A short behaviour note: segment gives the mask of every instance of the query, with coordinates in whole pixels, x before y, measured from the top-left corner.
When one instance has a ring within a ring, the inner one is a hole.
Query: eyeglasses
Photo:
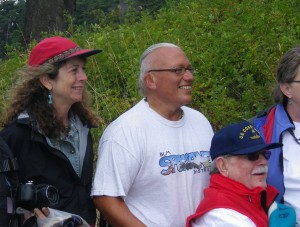
[[[174,73],[179,76],[181,76],[185,74],[187,70],[191,73],[193,74],[195,70],[194,69],[194,68],[190,66],[188,67],[173,68],[167,69],[155,69],[147,71],[149,72],[161,72],[166,71]]]
[[[261,151],[257,152],[245,155],[249,161],[255,161],[259,159],[260,154],[264,156],[266,160],[269,160],[271,155],[271,151]]]
[[[300,83],[300,80],[293,80],[295,81],[291,81],[288,83]]]
[[[260,155],[263,155],[266,160],[269,160],[271,155],[271,151],[267,150],[265,150],[257,152],[244,155],[233,155],[227,154],[229,155],[225,155],[225,159],[226,157],[239,156],[245,157],[247,160],[251,161],[255,161],[258,160]]]

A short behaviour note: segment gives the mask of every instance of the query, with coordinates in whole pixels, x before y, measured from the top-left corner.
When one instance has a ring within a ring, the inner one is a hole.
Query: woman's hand
[[[50,210],[46,207],[41,208],[43,209],[36,208],[32,211],[24,210],[24,222],[22,226],[23,227],[29,227],[38,226],[37,222],[38,218],[40,220],[46,219],[49,216],[50,212]]]
[[[48,215],[49,217],[50,211],[47,207],[43,207],[42,209],[36,208],[34,210],[34,215],[38,218],[46,218]]]

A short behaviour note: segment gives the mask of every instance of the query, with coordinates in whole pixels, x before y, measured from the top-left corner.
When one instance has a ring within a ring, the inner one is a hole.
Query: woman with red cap
[[[12,91],[12,99],[10,104],[7,108],[6,115],[3,122],[4,129],[0,133],[18,160],[19,168],[19,180],[23,185],[32,181],[35,186],[43,184],[50,185],[57,189],[59,194],[58,203],[46,204],[55,209],[79,215],[91,225],[95,225],[96,211],[90,196],[93,170],[93,147],[90,127],[97,126],[99,118],[92,112],[89,95],[85,87],[87,77],[85,70],[87,57],[98,53],[102,50],[82,49],[74,42],[66,38],[56,36],[44,39],[35,46],[30,53],[28,66],[19,71],[20,80]],[[25,203],[23,208],[27,208]]]

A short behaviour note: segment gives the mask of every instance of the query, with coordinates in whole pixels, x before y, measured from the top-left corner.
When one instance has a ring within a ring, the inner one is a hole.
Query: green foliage
[[[70,36],[83,47],[100,48],[104,52],[89,59],[87,70],[89,77],[88,85],[94,99],[94,110],[102,117],[103,123],[99,129],[95,131],[94,136],[98,140],[104,128],[118,116],[140,100],[139,94],[137,90],[137,79],[139,72],[139,58],[141,54],[148,46],[158,42],[172,42],[181,46],[197,70],[193,91],[194,99],[191,106],[203,112],[211,122],[215,130],[227,124],[249,118],[265,108],[272,104],[271,91],[275,78],[276,65],[283,54],[299,42],[300,28],[300,2],[293,0],[255,0],[251,1],[231,0],[181,0],[167,0],[154,17],[151,11],[142,11],[137,22],[134,18],[127,23],[113,27],[95,23],[91,25],[92,31],[87,31],[84,26],[72,24],[72,28],[63,35]],[[5,96],[5,90],[11,85],[13,78],[10,74],[26,60],[18,60],[17,54],[6,61],[0,62],[0,77],[1,100],[1,110]]]
[[[119,24],[128,23],[130,24],[140,20],[141,12],[147,10],[153,15],[155,15],[156,11],[160,9],[164,4],[165,0],[122,0],[124,1],[116,0],[104,0],[100,1],[90,0],[77,0],[76,3],[75,20],[77,25],[84,25],[85,29],[89,30],[95,24],[100,27],[106,27],[117,28]]]
[[[22,45],[23,40],[22,31],[24,22],[25,14],[25,0],[21,0],[16,3],[14,2],[16,1],[5,1],[0,4],[0,59],[4,57],[5,57],[7,51],[5,46],[9,45],[15,48],[20,48]]]
[[[116,6],[118,2],[117,0],[110,1],[108,0],[101,1],[87,0],[85,1],[77,1],[76,4],[76,9],[75,13],[76,23],[81,25],[102,24],[100,25],[108,24],[112,25],[117,19],[117,17],[113,18],[112,19],[110,11],[112,11],[115,5]],[[113,20],[108,20],[111,19]]]
[[[277,63],[279,59],[285,51],[293,46],[298,42],[299,32],[299,17],[296,12],[300,5],[295,1],[285,1],[286,5],[281,1],[232,1],[225,3],[227,1],[214,1],[214,3],[210,3],[200,6],[205,8],[206,14],[201,10],[202,20],[199,25],[204,28],[198,36],[200,44],[197,62],[202,64],[199,75],[201,76],[200,81],[201,87],[196,91],[205,90],[200,95],[196,94],[196,105],[205,111],[211,119],[216,128],[232,122],[250,117],[260,110],[271,104],[271,95],[270,89],[274,81],[274,77]]]
[[[236,121],[249,118],[272,103],[271,96],[271,90],[274,80],[276,65],[279,59],[288,49],[297,44],[299,33],[299,17],[297,13],[300,3],[293,1],[225,1],[221,0],[209,1],[188,0],[190,1],[167,1],[167,5],[161,9],[155,19],[145,13],[138,24],[120,26],[118,30],[102,29],[95,32],[96,39],[104,50],[102,55],[100,71],[104,72],[105,87],[112,91],[117,97],[129,99],[134,97],[138,100],[135,90],[139,56],[146,47],[156,42],[172,42],[180,45],[186,52],[197,70],[195,83],[193,107],[205,113],[212,123],[215,129]],[[121,113],[124,105],[120,104]]]

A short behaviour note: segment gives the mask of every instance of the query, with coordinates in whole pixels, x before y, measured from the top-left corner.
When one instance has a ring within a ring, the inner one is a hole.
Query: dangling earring
[[[48,104],[51,105],[52,105],[53,101],[52,100],[52,95],[50,91],[49,90],[48,99]]]
[[[292,104],[292,100],[293,99],[289,98],[288,103],[289,105]]]

